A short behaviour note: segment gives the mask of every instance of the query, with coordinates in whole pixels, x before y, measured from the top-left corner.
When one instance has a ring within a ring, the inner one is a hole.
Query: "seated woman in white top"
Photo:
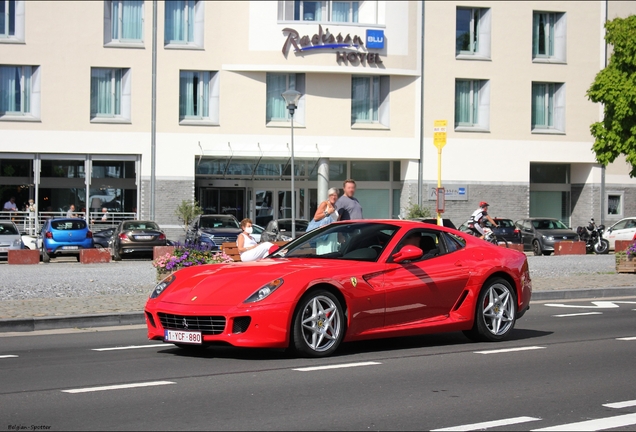
[[[252,232],[252,221],[248,218],[241,220],[240,227],[243,231],[237,238],[237,244],[240,255],[243,262],[254,261],[261,259],[269,254],[269,250],[273,244],[272,242],[257,243],[255,239],[251,236]]]

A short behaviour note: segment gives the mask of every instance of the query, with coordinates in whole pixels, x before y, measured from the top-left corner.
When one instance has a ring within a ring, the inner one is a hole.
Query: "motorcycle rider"
[[[483,201],[479,203],[479,208],[475,211],[472,214],[467,222],[468,227],[470,228],[474,235],[475,235],[482,239],[484,238],[484,234],[483,225],[486,219],[495,227],[499,227],[496,223],[487,212],[489,205],[487,202]]]

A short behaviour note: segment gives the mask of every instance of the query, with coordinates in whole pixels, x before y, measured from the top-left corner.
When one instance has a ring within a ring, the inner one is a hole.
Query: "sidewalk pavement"
[[[148,287],[148,293],[138,294],[43,298],[20,300],[9,300],[0,302],[0,332],[44,330],[59,328],[105,326],[144,323],[143,309],[149,293],[152,287]],[[636,274],[589,274],[566,277],[533,278],[533,301],[581,298],[593,298],[631,296],[636,296]]]

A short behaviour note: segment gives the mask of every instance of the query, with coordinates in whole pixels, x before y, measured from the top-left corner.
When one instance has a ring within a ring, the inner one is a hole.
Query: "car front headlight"
[[[284,280],[281,278],[279,278],[267,284],[260,288],[245,300],[244,303],[251,303],[260,301],[266,298],[284,283]]]
[[[542,235],[543,239],[548,240],[554,240],[554,237],[553,236],[549,236],[543,235],[543,237]]]
[[[156,285],[150,296],[151,299],[157,298],[168,286],[176,280],[176,277],[173,273],[165,278],[159,283]]]
[[[12,242],[12,247],[24,248],[23,247],[23,245],[22,240],[18,239],[17,239]]]

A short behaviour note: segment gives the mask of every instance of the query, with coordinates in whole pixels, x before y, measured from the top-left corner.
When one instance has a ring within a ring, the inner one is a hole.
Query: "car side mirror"
[[[420,259],[423,255],[423,250],[415,246],[409,245],[405,245],[400,251],[396,253],[392,256],[394,263],[400,263],[404,261],[411,260]]]

